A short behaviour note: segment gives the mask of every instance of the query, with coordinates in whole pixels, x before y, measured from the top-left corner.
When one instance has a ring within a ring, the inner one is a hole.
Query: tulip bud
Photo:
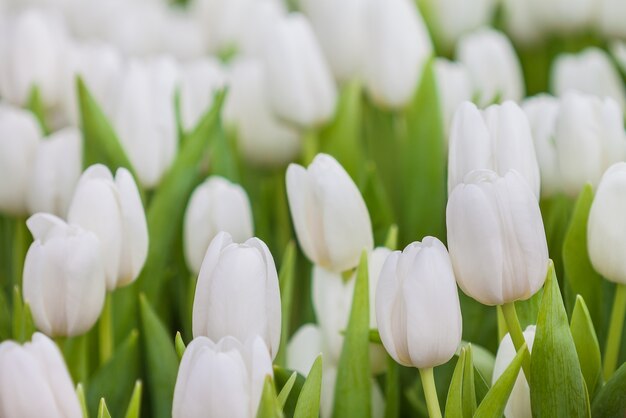
[[[533,6],[532,1],[526,0],[503,0],[502,5],[502,12],[504,24],[506,31],[514,41],[520,44],[529,45],[541,41],[543,34],[536,15],[538,12],[537,8]]]
[[[264,339],[273,359],[278,352],[281,329],[281,307],[278,278],[273,258],[266,245],[259,238],[252,238],[241,244],[235,244],[228,232],[220,232],[212,241],[205,255],[197,282],[193,310],[193,330],[194,338],[203,335],[216,340],[230,335],[242,342],[253,336],[258,335]]]
[[[265,77],[265,70],[259,62],[251,60],[239,60],[233,65],[230,76],[229,91],[224,105],[223,116],[225,124],[235,131],[238,148],[246,160],[252,164],[264,166],[272,166],[281,165],[292,161],[299,153],[301,148],[300,133],[292,127],[280,121],[271,109]]]
[[[520,370],[506,405],[504,413],[507,418],[528,418],[532,417],[530,398],[530,389],[524,373]],[[494,366],[492,382],[496,382],[510,364],[516,355],[516,351],[510,335],[507,333],[500,343],[497,353]],[[529,352],[532,351],[536,326],[532,325],[527,327],[523,333]]]
[[[110,171],[103,165],[97,164],[88,168],[82,175],[76,188],[68,213],[68,221],[73,224],[77,224],[88,230],[93,231],[100,240],[100,251],[104,264],[108,291],[126,285],[137,279],[147,257],[148,243],[148,234],[146,218],[137,187],[131,174],[124,168],[119,168],[114,179]]]
[[[513,168],[521,173],[531,187],[535,196],[539,197],[540,175],[531,132],[527,117],[518,105],[513,102],[508,101],[500,105],[492,105],[483,111],[478,110],[474,104],[466,102],[459,106],[455,115],[452,126],[449,147],[448,180],[448,190],[449,194],[460,183],[469,172],[478,169],[490,169],[502,175]]]
[[[174,392],[172,418],[230,417],[235,418],[255,418],[261,398],[266,375],[273,376],[272,362],[263,340],[258,336],[250,338],[243,344],[233,337],[228,336],[215,343],[208,338],[201,336],[195,338],[186,348],[180,364]]]
[[[185,131],[190,132],[195,128],[203,116],[210,110],[213,100],[214,94],[225,85],[225,76],[221,67],[218,61],[212,58],[203,58],[188,63],[183,66],[181,71],[180,102],[181,121]]]
[[[115,88],[112,97],[110,118],[129,159],[135,169],[141,183],[146,187],[151,188],[156,186],[164,173],[169,167],[175,156],[178,142],[174,108],[174,92],[177,81],[177,67],[175,61],[165,58],[143,62],[135,60],[131,62],[115,84]]]
[[[412,99],[421,79],[424,66],[432,54],[433,50],[432,44],[422,18],[414,3],[409,0],[372,0],[368,8],[366,19],[367,24],[366,39],[367,50],[364,59],[364,80],[366,89],[374,101],[385,107],[400,108],[406,106]]]
[[[166,7],[164,10],[164,20],[161,27],[161,32],[158,38],[160,44],[160,51],[171,54],[177,59],[183,61],[187,60],[200,59],[207,53],[207,43],[204,37],[203,29],[198,21],[192,18],[187,11]],[[158,3],[162,8],[163,3]]]
[[[487,106],[497,100],[502,101],[507,100],[520,101],[524,95],[524,85],[520,63],[510,42],[506,36],[495,30],[484,28],[463,36],[457,45],[456,52],[457,60],[466,66],[469,72],[481,107]]]
[[[434,70],[436,76],[439,100],[439,104],[441,111],[445,139],[448,140],[454,115],[458,107],[464,102],[472,99],[472,87],[468,71],[462,64],[442,58],[436,58],[434,64]]]
[[[336,89],[328,66],[307,19],[298,13],[294,13],[276,22],[265,35],[265,47],[263,53],[263,61],[267,70],[266,76],[270,101],[274,110],[279,117],[295,124],[307,127],[319,126],[330,120],[334,113],[336,98]]]
[[[35,333],[32,338],[32,342],[26,343],[22,346],[13,341],[6,341],[0,344],[0,406],[0,417],[39,417],[62,418],[82,418],[82,411],[70,375],[61,353],[53,341],[41,333]]]
[[[513,169],[502,177],[490,170],[476,170],[469,173],[461,183],[455,187],[449,198],[446,211],[449,251],[457,281],[464,293],[486,305],[500,305],[518,300],[528,299],[540,289],[545,280],[548,263],[548,251],[544,228],[537,199],[524,177]]]
[[[126,56],[150,56],[161,52],[165,42],[161,40],[166,22],[166,6],[163,2],[149,1],[125,1],[113,8],[106,25],[103,25],[103,38],[117,48]],[[138,30],[138,22],[142,23]]]
[[[287,193],[291,214],[298,240],[304,253],[313,263],[333,272],[341,272],[356,267],[363,251],[373,249],[373,236],[370,218],[366,205],[358,189],[348,174],[334,158],[325,154],[318,154],[307,169],[297,164],[292,164],[287,168],[286,179]]]
[[[66,128],[53,134],[48,138],[39,142],[34,160],[27,197],[27,205],[30,213],[43,212],[51,213],[58,216],[64,216],[67,212],[75,187],[81,174],[82,164],[82,139],[80,131],[74,128]]]
[[[596,0],[529,0],[528,2],[535,12],[535,18],[546,32],[570,33],[581,30],[587,29],[590,25],[593,18],[596,14]]]
[[[619,73],[611,61],[607,53],[597,48],[590,47],[577,54],[561,54],[555,60],[551,72],[551,86],[555,95],[561,96],[567,92],[573,90],[603,98],[607,96],[613,98],[623,110],[626,106],[626,92]]]
[[[217,0],[191,0],[189,6],[192,15],[197,18],[201,27],[204,31],[204,35],[210,50],[215,53],[222,51],[230,51],[235,50],[238,46],[245,28],[243,24],[250,10],[256,2],[252,0],[231,0],[227,1]]]
[[[422,242],[415,242],[407,246],[402,252],[396,251],[389,255],[382,269],[376,292],[376,312],[379,332],[385,349],[399,364],[420,368],[430,368],[448,362],[456,351],[461,340],[462,321],[458,296],[453,270],[446,248],[437,238],[425,237]]]
[[[602,177],[590,210],[588,222],[588,250],[590,259],[595,270],[607,279],[615,283],[626,284],[626,261],[623,256],[626,246],[626,220],[623,215],[626,205],[626,163],[620,162],[611,166]]]
[[[34,238],[26,257],[24,268],[23,287],[24,299],[30,306],[36,327],[51,336],[74,336],[86,333],[97,321],[103,306],[105,295],[105,283],[104,268],[100,255],[100,244],[96,235],[75,225],[69,225],[59,218],[49,214],[38,213],[28,219],[27,224]]]
[[[200,270],[207,249],[215,236],[222,231],[228,232],[233,238],[235,242],[243,242],[253,236],[253,219],[249,200],[245,190],[240,186],[218,176],[212,176],[195,189],[187,207],[184,220],[184,247],[187,264],[196,275]]]
[[[626,21],[626,3],[620,0],[601,0],[599,6],[599,20],[598,25],[601,32],[609,38],[626,38],[626,28],[624,25],[624,21]]]
[[[12,215],[23,215],[27,212],[26,203],[26,196],[32,172],[32,168],[41,134],[39,126],[36,120],[30,112],[6,105],[0,104],[0,211]]]

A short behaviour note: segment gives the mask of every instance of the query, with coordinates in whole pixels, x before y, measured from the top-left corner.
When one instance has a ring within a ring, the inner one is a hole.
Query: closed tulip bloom
[[[273,258],[266,245],[257,238],[252,238],[241,244],[233,243],[232,237],[227,232],[220,232],[212,241],[205,255],[197,282],[193,310],[193,337],[204,336],[217,340],[230,335],[242,341],[257,335],[263,338],[273,359],[278,352],[281,329],[281,307],[278,278]]]
[[[433,53],[433,48],[425,24],[414,3],[409,0],[374,0],[369,3],[366,19],[367,24],[366,39],[367,48],[364,60],[363,75],[366,89],[374,101],[382,106],[393,108],[400,108],[406,106],[411,100],[421,80],[424,66]]]
[[[502,12],[504,24],[507,32],[516,43],[526,45],[530,45],[541,40],[544,34],[536,15],[538,11],[532,4],[532,2],[527,0],[503,0],[502,5]]]
[[[222,51],[234,50],[238,47],[241,40],[242,34],[245,30],[243,24],[246,19],[246,15],[255,4],[255,0],[231,0],[227,1],[215,0],[191,0],[189,6],[193,16],[197,18],[200,25],[203,30],[206,41],[210,50],[215,53]]]
[[[506,418],[531,418],[532,416],[529,385],[523,371],[520,370],[506,405],[504,413]],[[492,382],[496,382],[510,364],[515,356],[516,351],[512,341],[511,336],[507,333],[500,343],[495,360],[493,374]],[[531,325],[524,330],[523,335],[527,345],[528,350],[532,352],[532,348],[535,336],[535,326]]]
[[[626,250],[626,221],[623,214],[626,209],[626,163],[620,162],[611,166],[602,177],[590,210],[588,224],[588,246],[589,256],[594,269],[610,281],[621,284],[626,284],[626,262],[623,255]]]
[[[598,25],[601,32],[611,38],[626,38],[626,28],[623,23],[626,19],[626,3],[619,0],[601,0],[600,2]]]
[[[376,312],[378,327],[383,344],[388,353],[400,364],[411,367],[430,368],[448,362],[456,351],[461,340],[462,321],[457,289],[454,274],[448,253],[445,247],[437,238],[425,237],[422,242],[415,242],[407,246],[402,252],[396,251],[389,255],[381,271],[376,293]]]
[[[53,341],[41,333],[34,333],[31,342],[26,343],[22,346],[13,341],[6,341],[0,344],[0,406],[0,417],[36,417],[65,418],[82,418],[82,411],[70,375],[61,353]]]
[[[166,53],[172,54],[176,59],[183,61],[201,59],[206,55],[208,49],[206,40],[204,37],[203,29],[198,21],[192,17],[187,10],[175,8],[171,8],[165,7],[165,17],[161,27],[161,32],[158,38],[160,43],[160,51]]]
[[[265,34],[265,47],[263,53],[263,61],[266,67],[266,72],[269,98],[274,110],[279,117],[298,125],[306,127],[312,127],[319,126],[331,119],[334,113],[337,94],[332,75],[308,20],[302,15],[294,13],[276,22]]]
[[[449,251],[457,281],[464,293],[486,305],[500,305],[518,300],[528,299],[540,289],[545,280],[548,264],[548,251],[544,228],[537,199],[524,177],[513,169],[502,176],[490,170],[476,170],[468,174],[462,183],[456,186],[449,198],[446,213]]]
[[[228,336],[215,343],[207,337],[201,336],[195,338],[186,348],[180,364],[174,392],[172,418],[200,418],[208,416],[218,418],[252,418],[256,416],[261,397],[266,376],[273,376],[271,358],[261,337],[252,337],[243,344],[233,337]]]
[[[27,192],[39,141],[42,135],[37,121],[30,112],[4,104],[0,104],[0,212],[12,215],[24,215],[27,211]]]
[[[236,61],[230,72],[229,92],[225,100],[223,112],[224,123],[233,131],[237,139],[238,150],[246,161],[254,165],[263,166],[280,166],[292,161],[297,157],[301,149],[300,132],[292,126],[280,120],[272,110],[269,100],[269,94],[265,76],[266,72],[262,64],[254,60],[245,59]]]
[[[478,100],[479,106],[486,106],[497,100],[502,101],[507,100],[520,101],[524,95],[524,85],[520,63],[510,42],[505,35],[492,29],[483,28],[462,37],[457,45],[456,52],[457,60],[466,66],[470,74]]]
[[[464,102],[472,99],[473,89],[468,71],[462,64],[442,58],[436,58],[434,62],[434,69],[437,82],[439,105],[441,110],[444,132],[446,141],[448,141],[454,115],[458,107]]]
[[[30,213],[47,212],[61,217],[66,215],[76,185],[81,174],[82,164],[82,139],[80,131],[75,128],[66,128],[53,134],[44,140],[39,142],[34,160],[27,197],[27,205]]]
[[[199,273],[206,251],[214,237],[221,231],[229,232],[234,241],[239,243],[245,241],[253,236],[253,223],[252,212],[247,194],[242,187],[218,176],[211,176],[194,190],[187,207],[184,220],[184,247],[187,264],[194,273]]]
[[[448,190],[449,194],[460,183],[469,172],[478,169],[489,169],[503,175],[509,170],[514,169],[521,173],[531,187],[535,196],[539,197],[540,181],[540,175],[530,127],[527,117],[520,107],[513,102],[508,101],[500,105],[492,105],[482,111],[478,110],[474,104],[467,102],[458,107],[452,125],[449,146],[448,177]]]
[[[24,300],[30,305],[36,327],[51,336],[74,336],[86,333],[96,322],[102,309],[105,296],[105,281],[104,268],[100,255],[100,243],[96,235],[75,225],[69,225],[59,218],[49,214],[38,213],[32,216],[26,223],[35,239],[26,256],[23,279]]]
[[[119,168],[114,179],[108,168],[99,163],[88,168],[82,175],[76,188],[68,213],[68,221],[94,232],[100,241],[100,249],[105,268],[107,289],[111,290],[129,284],[137,278],[147,257],[148,243],[148,232],[145,214],[137,187],[131,173],[124,168]]]
[[[545,32],[554,33],[571,33],[589,28],[596,13],[597,2],[593,0],[529,0],[528,3],[535,11],[535,17]]]
[[[212,58],[202,58],[184,64],[181,69],[180,96],[180,104],[181,120],[183,127],[186,132],[191,132],[197,125],[205,113],[209,111],[213,101],[214,94],[225,85],[225,75],[218,61]]]
[[[597,48],[588,48],[577,54],[561,54],[554,61],[551,71],[551,89],[555,95],[561,96],[567,92],[573,90],[603,98],[607,96],[613,98],[623,110],[626,106],[626,92],[620,75],[607,53]]]
[[[356,267],[363,251],[373,249],[373,236],[370,218],[366,205],[358,189],[348,174],[334,158],[325,154],[318,154],[307,169],[297,164],[291,164],[286,172],[287,193],[291,214],[298,240],[306,256],[314,263],[330,271],[341,272]]]

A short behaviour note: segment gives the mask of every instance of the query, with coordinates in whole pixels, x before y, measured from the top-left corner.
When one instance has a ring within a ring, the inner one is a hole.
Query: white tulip
[[[506,418],[532,418],[530,398],[530,389],[524,373],[520,370],[506,405],[504,413]],[[515,356],[516,351],[510,335],[507,333],[500,343],[495,360],[493,374],[492,382],[496,382],[510,364]],[[523,333],[529,352],[532,351],[536,326],[532,325],[526,328]]]
[[[373,0],[369,3],[366,19],[367,24],[366,39],[367,48],[364,58],[364,80],[366,89],[374,101],[383,106],[394,108],[400,108],[406,106],[411,100],[421,80],[424,67],[433,52],[433,47],[423,20],[413,1],[409,0]]]
[[[137,187],[131,173],[124,168],[118,168],[114,179],[108,168],[99,164],[90,167],[82,174],[75,191],[68,213],[68,221],[94,232],[100,240],[100,249],[105,268],[107,285],[108,290],[127,285],[137,278],[146,260],[148,248],[148,232],[145,214]]]
[[[466,102],[459,106],[454,118],[449,143],[448,182],[448,193],[452,192],[456,185],[460,184],[468,173],[477,169],[489,169],[503,175],[509,170],[514,169],[522,174],[538,199],[540,186],[540,175],[530,127],[527,117],[518,105],[513,102],[508,101],[500,105],[492,105],[483,111],[478,110],[474,104]]]
[[[264,67],[259,62],[251,60],[239,60],[233,66],[230,73],[229,91],[224,103],[223,116],[225,124],[236,133],[238,149],[248,163],[263,166],[278,166],[293,161],[301,150],[301,144],[300,133],[295,128],[280,121],[273,112],[270,105]]]
[[[27,205],[30,213],[43,212],[51,213],[58,216],[65,216],[67,212],[74,190],[82,171],[82,137],[80,131],[75,128],[65,128],[40,141],[35,154],[27,197]]]
[[[536,15],[537,11],[530,0],[503,0],[502,5],[502,11],[505,28],[507,33],[518,43],[526,45],[541,41],[543,34]]]
[[[613,98],[623,110],[626,106],[626,91],[619,73],[611,61],[607,53],[597,48],[590,47],[577,54],[561,54],[554,61],[551,72],[551,88],[555,95],[561,96],[572,89],[584,93],[598,96],[602,98],[607,96]]]
[[[292,164],[288,167],[286,175],[287,194],[292,218],[300,246],[307,257],[314,263],[330,271],[341,272],[356,267],[363,251],[373,249],[373,236],[370,218],[366,205],[357,187],[342,166],[331,156],[319,153],[307,169],[297,164]]]
[[[499,32],[492,29],[483,28],[462,37],[457,45],[456,52],[457,60],[464,64],[470,73],[475,92],[478,96],[480,106],[486,106],[498,99],[502,101],[507,100],[520,101],[524,95],[524,82],[520,63],[510,42],[506,36]]]
[[[472,99],[473,89],[468,71],[462,64],[442,58],[436,58],[434,62],[434,69],[437,83],[439,104],[441,112],[445,138],[447,142],[448,140],[454,115],[458,107],[464,102]]]
[[[201,119],[210,109],[213,102],[214,94],[220,89],[225,86],[225,75],[218,60],[211,57],[199,59],[183,64],[181,69],[180,84],[180,109],[182,126],[186,132],[192,131],[197,125]]]
[[[104,32],[102,37],[108,42],[116,46],[124,55],[134,57],[146,57],[159,53],[164,44],[162,40],[164,36],[173,36],[169,34],[163,35],[164,28],[167,22],[167,8],[165,3],[153,1],[125,1],[113,8],[106,24],[101,26]],[[137,22],[141,23],[139,27]]]
[[[67,41],[67,35],[61,21],[54,15],[46,13],[40,10],[30,9],[20,13],[13,19],[6,19],[7,25],[0,30],[0,43],[4,43],[0,51],[0,94],[10,102],[22,106],[26,105],[33,86],[39,87],[43,103],[48,107],[56,105],[61,93],[59,86],[62,75],[62,67]]]
[[[306,127],[313,127],[321,125],[331,119],[334,113],[337,95],[332,75],[307,19],[302,15],[294,13],[276,22],[265,34],[265,47],[263,53],[263,60],[266,70],[268,93],[272,107],[278,116],[292,123]]]
[[[171,54],[179,60],[188,60],[201,59],[206,53],[208,49],[203,33],[203,29],[197,20],[192,18],[189,14],[177,9],[169,8],[165,13],[165,17],[159,39],[161,44],[160,51]]]
[[[266,376],[273,376],[272,362],[263,340],[259,337],[252,337],[243,344],[233,337],[228,336],[215,343],[207,337],[200,336],[195,338],[186,348],[180,364],[174,392],[172,418],[199,418],[209,416],[217,418],[255,418],[261,398]]]
[[[535,11],[534,17],[545,32],[551,32],[570,33],[581,30],[588,29],[592,22],[597,6],[595,0],[528,0],[529,6]]]
[[[149,189],[155,187],[174,159],[177,150],[178,142],[174,106],[175,87],[178,80],[178,69],[175,61],[165,56],[155,60],[145,61],[132,60],[117,81],[112,96],[110,118],[122,145],[142,184]]]
[[[229,233],[220,232],[212,241],[205,255],[197,282],[193,310],[193,330],[194,338],[203,335],[216,340],[230,335],[241,341],[245,341],[252,336],[258,335],[262,337],[274,359],[278,351],[281,331],[281,307],[278,278],[273,258],[266,245],[259,238],[252,238],[241,244],[234,243]]]
[[[461,184],[456,186],[449,198],[446,211],[449,251],[457,281],[464,293],[486,305],[497,305],[529,298],[539,290],[545,281],[548,263],[548,252],[544,228],[537,199],[524,177],[513,169],[501,177],[491,170],[476,170],[469,173]]]
[[[620,0],[600,0],[598,25],[601,32],[610,38],[626,38],[626,28],[623,23],[626,21],[626,3]]]
[[[246,18],[246,14],[250,12],[255,1],[251,0],[231,0],[227,1],[217,0],[192,0],[189,6],[193,16],[197,18],[201,27],[205,33],[204,35],[210,49],[214,53],[236,49],[244,31],[243,23]]]
[[[302,0],[300,5],[304,13],[308,16],[334,75],[339,80],[344,81],[356,76],[360,71],[366,49],[365,39],[367,32],[365,19],[367,10],[367,2],[362,0],[344,0],[339,2],[331,0]]]
[[[626,246],[626,220],[623,215],[626,205],[626,163],[620,162],[611,166],[603,176],[598,187],[590,210],[588,222],[588,250],[590,259],[595,270],[611,281],[621,284],[626,284],[626,261],[623,256]]]
[[[42,134],[38,122],[30,112],[4,104],[0,104],[0,211],[12,215],[23,215],[27,212],[26,201],[28,186],[30,181],[37,148]]]
[[[59,218],[50,214],[38,213],[28,219],[27,224],[33,236],[34,240],[27,253],[24,268],[23,287],[24,299],[30,306],[36,327],[51,336],[74,336],[86,333],[96,322],[102,309],[106,292],[104,268],[100,255],[100,242],[93,232],[85,230],[76,225],[69,225]]]
[[[13,341],[6,341],[0,344],[0,406],[0,417],[36,417],[63,418],[82,418],[82,411],[71,378],[60,351],[52,340],[40,333],[35,333],[32,338],[32,342],[26,343],[22,346]]]
[[[448,362],[456,351],[461,341],[462,322],[458,294],[450,258],[445,247],[437,238],[425,237],[423,241],[410,244],[401,252],[396,250],[387,259],[382,269],[376,292],[376,311],[378,327],[383,344],[388,353],[400,364],[420,368],[430,368]]]
[[[241,18],[240,25],[242,29],[238,41],[238,51],[240,56],[249,59],[262,59],[266,47],[265,36],[272,28],[285,18],[288,14],[285,3],[281,0],[254,0],[246,6],[246,11]]]
[[[251,206],[245,190],[240,186],[218,176],[211,176],[194,190],[187,207],[184,219],[184,247],[187,264],[194,273],[199,273],[206,251],[214,237],[221,231],[228,232],[236,242],[243,242],[253,237],[253,220]]]

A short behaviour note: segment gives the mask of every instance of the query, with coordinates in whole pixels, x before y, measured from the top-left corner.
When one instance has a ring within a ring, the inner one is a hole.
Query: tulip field
[[[403,417],[462,418],[625,418],[626,409],[626,0],[0,0],[0,418],[399,418]]]

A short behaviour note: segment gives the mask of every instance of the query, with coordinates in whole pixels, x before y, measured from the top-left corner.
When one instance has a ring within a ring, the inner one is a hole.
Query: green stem
[[[419,370],[427,406],[428,412],[430,418],[441,418],[442,416],[438,399],[436,389],[434,377],[433,368],[421,368]]]
[[[100,364],[106,363],[112,355],[113,349],[113,334],[111,294],[107,292],[103,310],[100,318],[98,331],[99,335],[99,346]]]
[[[515,308],[514,301],[501,305],[504,318],[516,351],[519,351],[525,343],[525,339],[521,327]],[[530,355],[527,350],[522,363],[522,366],[527,382],[530,382]]]
[[[609,327],[605,349],[604,364],[604,377],[607,381],[615,370],[619,355],[621,339],[624,321],[624,317],[626,310],[626,284],[617,284],[614,299],[610,320]]]
[[[15,219],[13,243],[13,258],[12,262],[13,266],[13,285],[21,288],[23,269],[26,254],[28,247],[28,236],[26,224],[24,218],[20,217]]]
[[[312,129],[304,132],[303,145],[303,163],[306,167],[312,162],[314,158],[317,154],[319,150],[319,142],[317,132]]]

